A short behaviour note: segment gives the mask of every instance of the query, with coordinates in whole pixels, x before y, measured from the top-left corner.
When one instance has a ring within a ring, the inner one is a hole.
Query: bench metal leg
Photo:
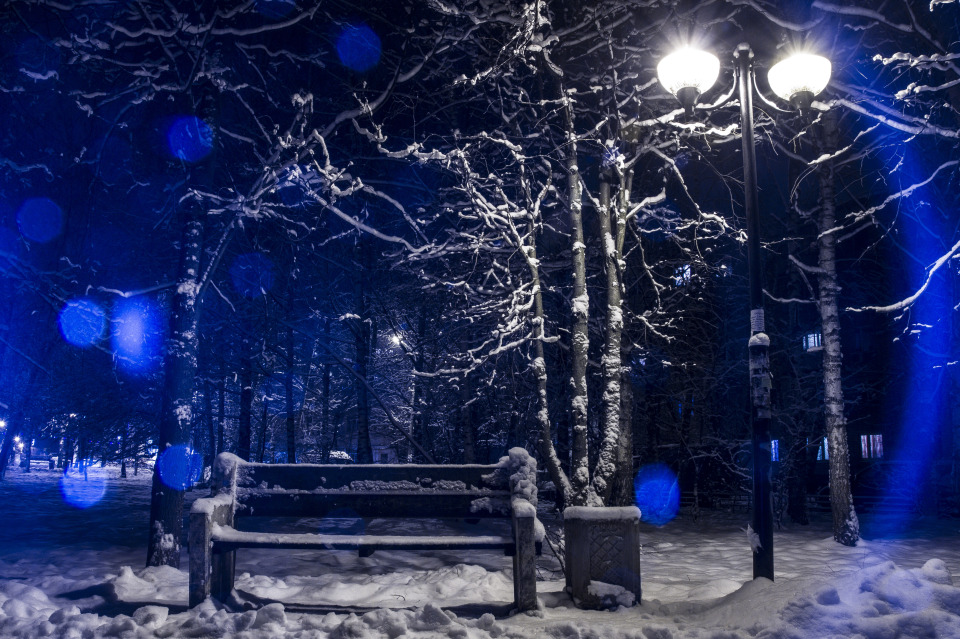
[[[211,580],[212,584],[210,593],[212,597],[222,602],[227,600],[234,587],[235,573],[235,559],[236,551],[230,551],[228,552],[218,552],[213,554]]]
[[[210,545],[211,523],[210,518],[203,513],[191,513],[189,520],[188,542],[189,554],[189,606],[193,607],[201,603],[210,595],[211,589],[210,577],[211,565],[211,550]]]
[[[515,517],[513,520],[516,545],[516,551],[513,557],[515,606],[520,612],[538,609],[538,604],[536,590],[536,566],[535,562],[536,550],[534,527],[535,518],[529,517]]]

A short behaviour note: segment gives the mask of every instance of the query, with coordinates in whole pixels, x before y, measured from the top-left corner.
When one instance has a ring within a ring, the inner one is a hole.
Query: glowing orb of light
[[[91,346],[103,337],[106,326],[106,313],[96,302],[85,298],[81,298],[68,301],[59,312],[58,322],[60,331],[64,339],[71,344],[85,348]]]
[[[229,272],[234,289],[245,298],[253,299],[267,293],[273,285],[273,264],[263,253],[249,253],[240,255],[234,260]]]
[[[19,228],[23,236],[32,241],[40,243],[46,243],[59,236],[63,228],[63,212],[57,204],[48,198],[44,197],[25,199],[17,212],[17,220]]]
[[[147,298],[136,297],[122,300],[114,309],[112,321],[111,343],[119,365],[126,370],[133,373],[145,373],[159,363],[162,346],[162,324],[157,306]]]
[[[102,476],[95,474],[88,474],[85,479],[84,473],[73,472],[63,475],[59,481],[59,488],[64,501],[71,506],[80,509],[87,509],[98,503],[104,496],[106,492],[106,481]]]
[[[636,504],[640,510],[642,520],[660,526],[664,525],[676,517],[679,509],[680,491],[676,474],[665,464],[658,463],[645,466],[638,472],[634,482]]]
[[[202,473],[202,458],[185,445],[175,445],[167,448],[159,454],[156,464],[158,474],[162,482],[168,487],[182,491],[196,483],[200,480]]]
[[[167,141],[169,150],[173,156],[182,160],[193,163],[201,160],[211,152],[213,145],[213,132],[209,125],[201,119],[194,116],[184,116],[174,120],[167,131]]]
[[[378,64],[381,53],[381,43],[379,37],[371,28],[364,24],[345,25],[337,40],[336,45],[337,55],[343,65],[357,72],[364,72],[370,70]]]

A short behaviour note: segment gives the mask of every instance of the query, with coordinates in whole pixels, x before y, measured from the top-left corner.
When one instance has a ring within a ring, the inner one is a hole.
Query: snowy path
[[[697,523],[683,516],[662,528],[643,526],[643,605],[614,612],[583,612],[571,607],[548,549],[540,560],[542,614],[499,618],[474,612],[479,604],[498,612],[513,598],[508,558],[490,552],[454,553],[379,552],[367,559],[348,552],[240,551],[237,587],[252,596],[284,602],[246,613],[229,613],[209,603],[186,612],[187,573],[170,568],[143,569],[150,478],[116,479],[116,469],[91,470],[91,477],[103,476],[104,497],[85,511],[65,504],[57,487],[58,473],[46,471],[25,474],[14,468],[0,485],[0,637],[278,637],[467,637],[575,637],[661,639],[688,637],[713,639],[855,637],[960,638],[960,587],[959,520],[917,524],[916,530],[893,539],[867,539],[851,550],[832,543],[825,520],[775,534],[777,582],[750,582],[751,560],[744,528],[747,514],[712,513]],[[296,529],[335,532],[359,525],[343,520],[302,520]],[[301,613],[304,605],[332,608],[357,606],[383,608],[363,615]],[[435,528],[436,522],[411,522],[403,525],[410,533]],[[389,522],[373,521],[368,532],[385,533]]]

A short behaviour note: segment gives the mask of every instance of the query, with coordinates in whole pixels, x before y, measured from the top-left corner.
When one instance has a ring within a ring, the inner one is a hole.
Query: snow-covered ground
[[[662,528],[643,526],[643,605],[606,612],[577,610],[564,593],[556,559],[546,549],[539,561],[541,613],[504,616],[512,596],[509,558],[479,551],[467,556],[449,553],[379,552],[367,559],[345,552],[238,551],[237,588],[246,599],[280,601],[247,612],[229,612],[211,601],[187,611],[186,554],[182,571],[166,567],[145,569],[149,476],[119,480],[116,469],[91,469],[90,482],[102,481],[103,498],[85,510],[66,505],[58,488],[59,473],[45,470],[28,474],[14,468],[0,486],[0,637],[59,637],[79,639],[98,637],[301,637],[306,638],[549,637],[667,639],[690,637],[709,639],[859,637],[869,639],[960,637],[960,521],[918,522],[894,538],[867,539],[852,549],[831,542],[827,521],[775,533],[777,582],[750,581],[751,557],[745,529],[747,513],[711,513],[696,522],[684,514]],[[353,528],[363,524],[342,519],[302,521],[297,526],[321,530]],[[438,527],[438,522],[404,522],[409,530]],[[370,531],[382,530],[392,522],[372,521]]]

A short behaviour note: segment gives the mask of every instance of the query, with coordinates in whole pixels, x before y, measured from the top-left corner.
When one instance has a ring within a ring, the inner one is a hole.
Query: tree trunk
[[[286,336],[287,346],[287,370],[285,380],[286,437],[287,463],[296,463],[297,458],[296,451],[296,417],[294,409],[294,373],[295,353],[294,348],[295,342],[293,328],[288,323]]]
[[[635,504],[634,486],[633,447],[633,429],[632,424],[634,396],[633,391],[633,386],[627,375],[623,375],[621,381],[621,399],[619,439],[617,450],[616,463],[617,471],[614,476],[612,493],[608,505],[617,506],[629,506]]]
[[[854,546],[860,538],[859,524],[853,503],[850,479],[849,452],[844,406],[842,379],[840,325],[838,303],[839,287],[837,281],[836,254],[836,237],[835,184],[833,164],[829,161],[821,164],[819,171],[821,206],[819,224],[819,300],[823,353],[824,402],[829,453],[829,477],[834,539],[843,545]],[[823,144],[825,152],[831,152],[837,145],[836,115],[831,112],[824,112],[823,117]]]
[[[476,452],[475,448],[476,440],[476,425],[474,421],[474,405],[471,401],[471,394],[470,375],[465,373],[460,385],[460,429],[463,446],[463,463],[468,464],[476,463]]]
[[[253,379],[251,345],[248,337],[243,337],[241,348],[239,379],[240,385],[240,400],[238,420],[237,455],[242,459],[250,461],[252,428]]]
[[[571,407],[572,423],[570,497],[564,501],[570,505],[583,505],[587,503],[590,478],[588,456],[588,402],[586,372],[588,360],[589,340],[589,299],[586,286],[586,248],[584,240],[582,213],[582,190],[578,164],[575,125],[572,107],[561,83],[561,98],[564,102],[564,109],[567,141],[568,205],[570,217],[573,282],[571,349],[571,384],[572,388]]]
[[[0,447],[0,481],[2,481],[12,455],[14,444],[14,438],[16,435],[16,425],[20,423],[21,417],[21,413],[15,410],[7,419],[7,427],[4,436],[2,447]]]
[[[160,476],[161,456],[174,446],[165,462],[169,466],[175,466],[178,473],[185,473],[190,466],[185,445],[189,442],[192,418],[192,403],[198,351],[198,277],[202,247],[203,217],[197,206],[190,203],[182,208],[183,222],[177,287],[173,295],[169,333],[164,360],[165,371],[158,444],[159,453],[153,476],[147,566],[166,565],[179,568],[183,517],[184,486],[175,481],[173,486],[165,484]]]
[[[129,424],[124,423],[121,436],[120,454],[121,464],[121,469],[120,478],[127,478],[126,457],[127,443],[127,439]]]
[[[603,503],[607,503],[611,495],[613,478],[617,471],[618,449],[620,440],[621,377],[622,373],[621,354],[621,342],[623,323],[620,283],[620,257],[611,227],[611,215],[620,218],[620,206],[611,206],[611,190],[612,170],[606,170],[601,178],[599,220],[606,276],[606,291],[607,309],[605,327],[605,345],[602,361],[602,407],[601,440],[598,453],[598,460],[592,482],[592,490]]]
[[[212,386],[208,378],[204,380],[203,396],[204,420],[206,425],[207,453],[204,466],[212,469],[215,457],[217,456],[216,437],[213,415]]]
[[[258,451],[257,460],[260,464],[264,462],[267,434],[268,415],[269,403],[269,398],[265,396],[261,397],[262,411],[260,429],[258,443]]]
[[[225,424],[226,420],[225,405],[225,397],[227,381],[226,376],[223,370],[224,365],[221,360],[220,370],[221,369],[220,381],[218,385],[218,414],[217,433],[216,450],[217,454],[224,452],[225,448],[224,440],[225,438]]]
[[[373,457],[370,433],[370,402],[368,390],[363,381],[367,379],[371,340],[370,311],[366,291],[367,280],[370,276],[370,251],[362,237],[357,244],[358,267],[354,290],[355,314],[360,318],[355,321],[355,366],[358,377],[354,382],[357,399],[357,446],[356,463],[361,464],[373,464]]]
[[[423,445],[427,445],[428,441],[426,436],[424,420],[423,379],[416,373],[425,371],[426,330],[427,318],[427,311],[426,304],[421,304],[417,327],[417,352],[415,358],[415,373],[412,381],[413,386],[411,420],[410,431],[411,437]],[[402,445],[404,450],[409,450],[409,446],[406,442]],[[409,459],[406,454],[400,462],[405,462]]]

